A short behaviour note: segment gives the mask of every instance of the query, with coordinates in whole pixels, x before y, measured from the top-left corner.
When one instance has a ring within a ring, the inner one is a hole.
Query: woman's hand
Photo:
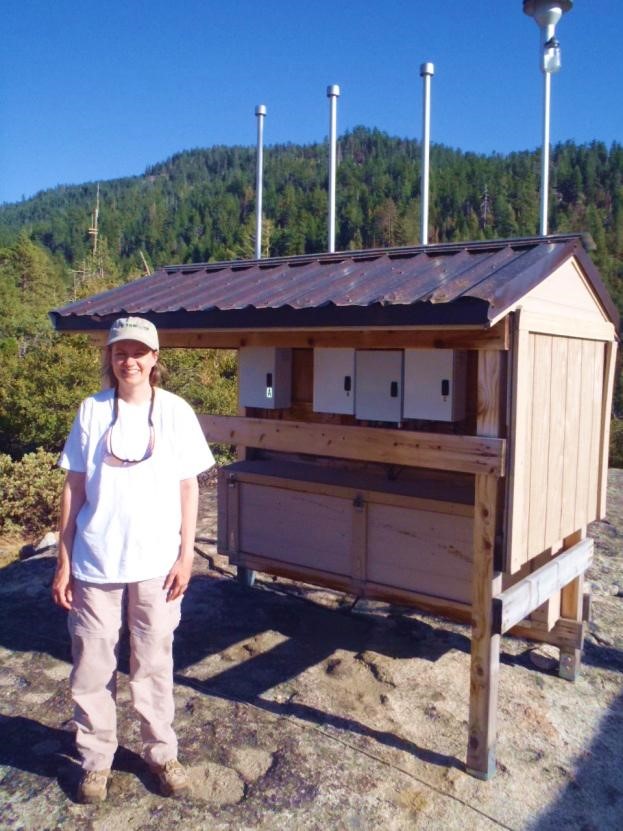
[[[167,576],[164,584],[164,588],[167,592],[166,602],[174,601],[179,597],[183,596],[188,586],[190,580],[192,568],[192,559],[179,557],[175,562]]]
[[[167,602],[172,601],[183,595],[190,581],[194,556],[194,544],[198,504],[198,484],[196,476],[180,481],[180,495],[182,520],[181,525],[181,535],[179,555],[165,581],[164,588],[167,592]]]
[[[73,580],[68,563],[58,563],[52,585],[52,596],[55,603],[66,610],[71,611],[73,600]]]
[[[73,602],[73,578],[71,572],[71,552],[76,529],[76,518],[86,499],[86,475],[81,472],[69,471],[66,476],[61,498],[60,525],[57,565],[52,585],[52,596],[55,603],[70,612]]]

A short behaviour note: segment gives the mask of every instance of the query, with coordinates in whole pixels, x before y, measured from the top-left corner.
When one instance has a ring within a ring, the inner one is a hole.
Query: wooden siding
[[[617,349],[618,343],[615,341],[605,344],[604,388],[603,393],[602,416],[601,445],[601,475],[599,479],[599,518],[604,519],[606,515],[607,481],[611,419],[611,414],[615,377]]]
[[[240,547],[242,551],[283,561],[296,565],[312,565],[320,570],[343,575],[349,574],[351,569],[350,554],[352,543],[352,499],[251,484],[240,483]]]
[[[306,574],[308,579],[365,595],[385,588],[390,592],[402,592],[404,597],[418,595],[441,598],[446,602],[468,608],[471,592],[473,522],[473,505],[464,503],[468,493],[461,494],[458,502],[416,495],[420,490],[416,483],[384,481],[362,475],[357,487],[349,483],[350,477],[343,472],[300,464],[292,465],[258,461],[233,464],[219,473],[219,520],[218,539],[219,551],[227,554],[232,562],[271,572],[287,569]],[[429,489],[425,478],[422,485],[431,494],[437,490],[434,481]]]
[[[530,316],[521,311],[514,346],[515,385],[510,438],[510,464],[507,541],[505,570],[513,573],[534,557],[600,516],[600,482],[606,474],[603,456],[605,359],[607,344],[601,341],[549,335],[531,331]]]
[[[569,316],[575,319],[582,318],[607,321],[608,317],[601,305],[594,291],[592,290],[577,263],[574,259],[570,259],[558,268],[548,277],[523,297],[520,302],[522,310]]]
[[[377,583],[468,603],[471,596],[473,518],[453,515],[420,510],[408,510],[387,505],[369,504],[367,511],[367,579]]]

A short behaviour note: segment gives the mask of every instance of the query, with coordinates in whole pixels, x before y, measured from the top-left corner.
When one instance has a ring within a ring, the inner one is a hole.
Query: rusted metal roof
[[[55,310],[50,314],[57,330],[80,331],[107,328],[111,320],[123,314],[144,315],[166,329],[188,328],[353,325],[486,325],[497,318],[572,256],[577,258],[612,322],[619,320],[615,308],[584,248],[579,234],[506,240],[410,247],[189,265],[166,266],[147,277]]]

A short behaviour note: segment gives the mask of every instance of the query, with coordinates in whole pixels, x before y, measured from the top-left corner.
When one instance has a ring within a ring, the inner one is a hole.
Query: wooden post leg
[[[474,627],[472,638],[469,731],[466,768],[468,773],[482,780],[488,780],[494,775],[496,768],[497,702],[498,692],[500,635],[490,635],[477,639],[475,635],[476,627]]]
[[[561,590],[561,616],[581,623],[583,616],[583,598],[584,576],[582,574]],[[559,676],[570,681],[576,681],[580,671],[582,649],[578,648],[560,648]]]
[[[497,480],[491,476],[476,476],[476,490],[474,528],[474,555],[473,574],[469,730],[466,767],[468,772],[478,778],[486,780],[492,777],[496,769],[495,746],[496,742],[500,636],[492,634],[492,596],[499,591],[499,578],[494,576],[493,566],[497,489]]]
[[[584,576],[580,575],[561,590],[561,617],[574,620],[581,624],[583,617],[583,610]],[[571,648],[565,647],[560,649],[559,676],[567,680],[575,681],[579,675],[581,660],[581,648]],[[586,532],[584,528],[564,540],[563,547],[568,548],[584,539]]]

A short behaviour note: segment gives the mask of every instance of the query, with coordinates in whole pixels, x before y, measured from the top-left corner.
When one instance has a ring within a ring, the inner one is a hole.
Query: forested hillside
[[[144,273],[146,259],[150,267],[171,263],[253,257],[255,218],[255,149],[240,147],[215,147],[180,153],[135,177],[101,182],[98,247],[94,255],[89,231],[96,197],[96,183],[54,188],[19,203],[0,206],[0,421],[0,452],[16,460],[39,445],[50,451],[58,450],[80,398],[98,386],[98,359],[80,338],[58,339],[51,330],[46,311],[73,298],[94,293]],[[535,151],[485,156],[434,145],[431,149],[430,243],[534,235],[538,229],[539,155]],[[358,128],[340,137],[338,149],[336,248],[344,250],[418,243],[420,147],[417,141],[394,138],[376,130]],[[595,142],[581,147],[569,142],[553,146],[549,227],[551,232],[589,231],[597,247],[592,255],[617,304],[623,312],[623,145]],[[327,248],[327,144],[273,146],[265,149],[263,255],[281,255],[319,252]],[[170,353],[166,358],[175,369],[170,385],[184,385],[182,393],[203,410],[224,411],[234,406],[234,366],[230,354]],[[623,448],[615,451],[616,464],[623,464]],[[620,388],[615,406],[621,410]]]
[[[153,267],[167,263],[241,258],[253,256],[255,156],[254,148],[217,147],[181,153],[147,170],[144,175],[101,183],[100,235],[107,241],[110,259],[123,276],[142,271],[141,250]],[[538,229],[539,154],[532,152],[484,156],[435,145],[431,148],[430,242],[533,235]],[[419,208],[420,145],[416,141],[393,138],[377,130],[358,128],[340,138],[338,151],[336,248],[347,249],[418,243]],[[599,142],[581,146],[568,142],[553,147],[549,228],[553,231],[581,230],[591,233],[598,248],[593,256],[620,303],[623,274],[623,145],[608,147]],[[326,250],[327,160],[326,145],[268,147],[265,152],[264,212],[265,216],[264,254],[273,256]],[[95,202],[95,183],[49,190],[18,204],[0,206],[0,244],[11,244],[22,229],[63,263],[78,269],[90,250],[89,227]]]

